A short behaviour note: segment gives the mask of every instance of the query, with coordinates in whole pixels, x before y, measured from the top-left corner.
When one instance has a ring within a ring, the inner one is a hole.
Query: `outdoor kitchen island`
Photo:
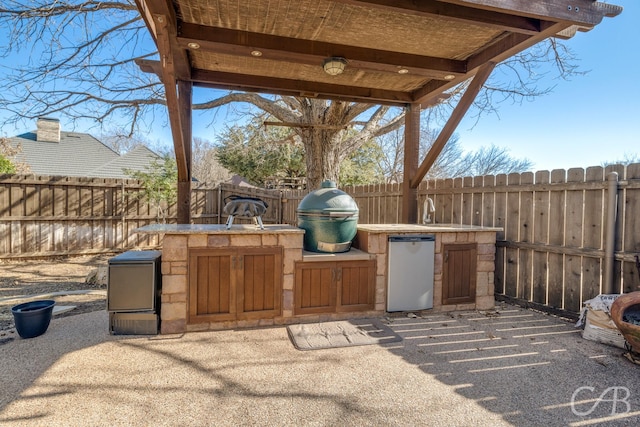
[[[385,310],[387,279],[387,239],[388,235],[426,233],[435,234],[434,293],[433,311],[467,309],[489,309],[494,307],[493,280],[496,229],[471,226],[359,225],[353,249],[344,253],[316,253],[303,251],[304,230],[288,225],[265,225],[263,230],[251,225],[232,225],[229,229],[224,225],[153,224],[136,229],[140,233],[163,233],[161,268],[162,278],[160,317],[160,333],[167,334],[195,331],[288,324],[381,315]],[[473,288],[474,295],[463,303],[442,301],[443,270],[454,258],[469,261],[464,268],[472,269],[471,282],[462,287]],[[464,256],[451,256],[451,261],[443,262],[443,250],[462,249]]]

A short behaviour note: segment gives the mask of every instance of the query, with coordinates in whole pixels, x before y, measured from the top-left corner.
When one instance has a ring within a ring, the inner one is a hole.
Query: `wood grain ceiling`
[[[499,62],[545,38],[576,29],[589,30],[607,16],[614,16],[621,12],[621,7],[590,0],[469,0],[418,1],[404,0],[335,1],[321,0],[251,0],[136,0],[161,52],[165,69],[152,61],[141,61],[143,69],[156,72],[163,77],[169,72],[174,80],[192,81],[196,85],[219,88],[399,105],[410,103],[430,103],[442,92],[474,75],[480,66],[488,62]],[[345,57],[348,62],[345,73],[331,77],[322,70],[322,61],[329,56]],[[261,52],[258,58],[250,53]]]

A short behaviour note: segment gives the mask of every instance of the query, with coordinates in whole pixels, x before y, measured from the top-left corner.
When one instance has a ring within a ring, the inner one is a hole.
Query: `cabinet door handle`
[[[238,269],[241,270],[243,269],[243,263],[244,257],[242,256],[240,256],[238,257],[239,265]]]

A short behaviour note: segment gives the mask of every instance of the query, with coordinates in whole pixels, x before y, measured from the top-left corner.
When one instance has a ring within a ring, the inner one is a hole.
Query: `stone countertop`
[[[303,234],[305,230],[285,224],[274,224],[264,225],[264,231],[254,225],[248,224],[239,224],[233,225],[228,230],[224,224],[152,224],[133,230],[138,233],[153,234],[157,233],[172,234]]]
[[[304,250],[303,253],[303,261],[306,262],[339,261],[349,261],[366,260],[375,259],[375,255],[363,251],[352,247],[349,251],[340,253],[317,253]]]
[[[373,233],[389,234],[398,233],[440,233],[463,232],[496,232],[504,230],[499,227],[487,227],[470,225],[448,224],[368,224],[362,224],[357,226],[358,230]]]

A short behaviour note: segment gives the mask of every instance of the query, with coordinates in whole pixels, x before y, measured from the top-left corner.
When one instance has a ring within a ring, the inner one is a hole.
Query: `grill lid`
[[[358,213],[358,207],[354,199],[343,191],[337,189],[336,183],[327,179],[321,184],[321,188],[306,195],[302,200],[298,206],[297,211],[300,214],[324,215],[333,217],[342,216],[352,216]]]

